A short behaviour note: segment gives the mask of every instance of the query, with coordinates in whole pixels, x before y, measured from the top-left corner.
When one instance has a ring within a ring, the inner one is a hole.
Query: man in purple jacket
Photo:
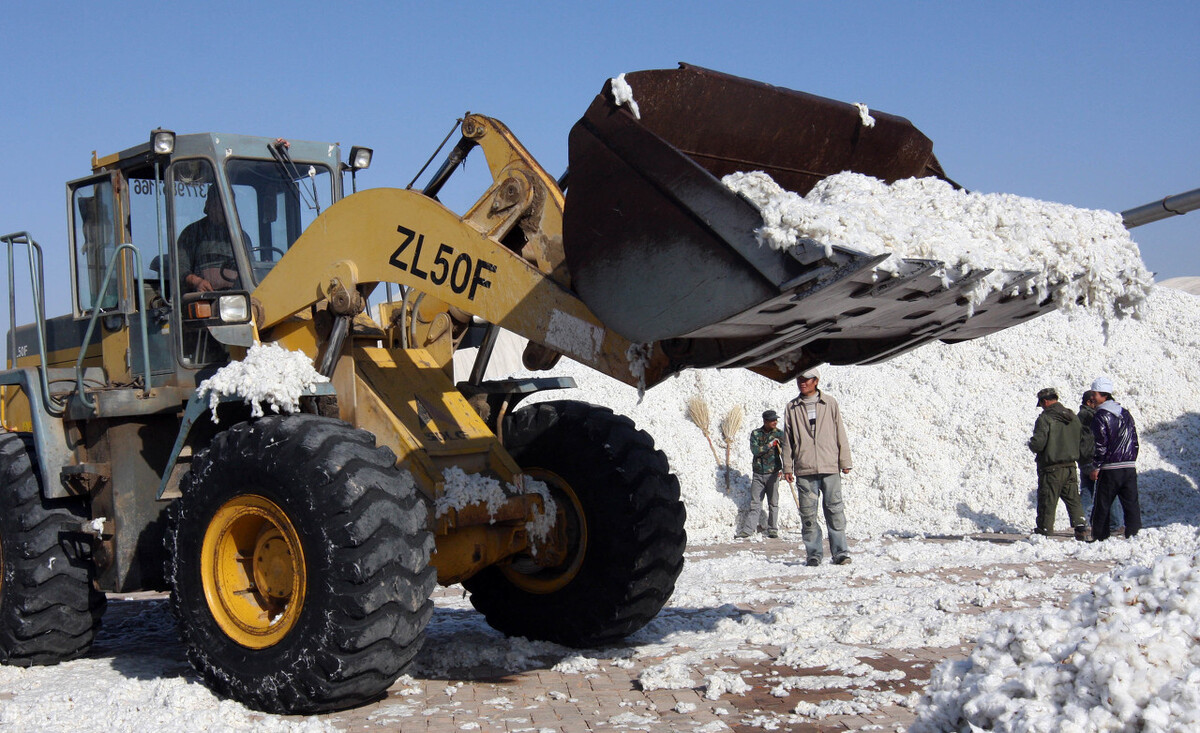
[[[1097,394],[1097,407],[1091,426],[1096,442],[1091,476],[1097,483],[1091,520],[1094,540],[1102,541],[1110,537],[1109,516],[1114,499],[1119,499],[1125,516],[1125,534],[1127,538],[1136,535],[1142,526],[1137,486],[1136,462],[1139,447],[1136,427],[1131,413],[1112,398],[1113,384],[1111,379],[1101,376],[1092,383],[1091,390]]]

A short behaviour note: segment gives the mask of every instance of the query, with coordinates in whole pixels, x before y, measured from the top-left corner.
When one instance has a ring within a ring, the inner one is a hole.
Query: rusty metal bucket
[[[875,124],[866,134],[856,106],[683,64],[678,69],[642,71],[626,74],[642,117],[614,104],[609,82],[569,134],[569,178],[564,213],[564,250],[574,289],[605,324],[635,342],[660,342],[681,366],[746,366],[782,379],[811,362],[864,363],[892,356],[934,338],[957,341],[954,332],[968,323],[962,293],[979,275],[944,288],[939,263],[911,260],[898,277],[877,285],[872,270],[884,257],[839,247],[826,257],[824,244],[808,241],[784,252],[761,246],[753,233],[763,222],[756,208],[722,184],[719,177],[738,171],[764,170],[785,188],[804,195],[825,176],[849,169],[890,182],[910,176],[944,176],[929,139],[904,118],[872,110]],[[1000,309],[958,338],[969,338],[1007,326],[1017,310],[997,299],[976,309],[979,316]],[[1021,321],[1044,310],[1039,303],[1020,302]],[[804,353],[779,360],[804,347]]]

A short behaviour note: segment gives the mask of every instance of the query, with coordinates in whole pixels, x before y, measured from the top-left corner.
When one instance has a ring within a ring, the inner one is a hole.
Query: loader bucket
[[[963,293],[981,273],[944,285],[938,262],[908,260],[900,276],[876,283],[874,268],[884,257],[837,246],[829,257],[822,242],[806,241],[786,252],[759,245],[754,232],[763,224],[758,209],[723,185],[719,177],[738,171],[765,171],[785,188],[805,195],[822,177],[848,170],[889,181],[930,175],[945,178],[928,139],[906,119],[872,110],[876,125],[865,133],[859,109],[848,104],[683,64],[677,69],[627,73],[641,117],[614,103],[609,82],[570,132],[568,184],[564,212],[564,250],[574,289],[605,324],[633,342],[661,342],[679,366],[746,366],[782,379],[813,363],[867,363],[892,356],[932,339],[961,340],[1003,328],[1042,312],[1042,305],[1022,297],[985,303],[976,309],[979,325],[971,322]],[[1013,285],[1029,274],[1010,273]]]

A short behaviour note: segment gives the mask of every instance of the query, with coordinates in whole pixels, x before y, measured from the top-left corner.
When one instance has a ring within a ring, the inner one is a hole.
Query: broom
[[[720,427],[725,449],[725,471],[726,495],[731,494],[731,478],[730,467],[732,443],[736,438],[741,428],[744,416],[744,409],[739,405],[735,405],[721,423]]]
[[[687,404],[687,416],[693,423],[699,427],[708,441],[716,462],[720,466],[720,460],[712,441],[710,433],[710,420],[708,406],[701,396],[699,394],[691,396]]]

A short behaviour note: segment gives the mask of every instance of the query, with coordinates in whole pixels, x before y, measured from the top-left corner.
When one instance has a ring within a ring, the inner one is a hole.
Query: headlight
[[[153,131],[151,135],[151,149],[154,154],[167,155],[172,154],[175,146],[175,132],[159,128]]]
[[[350,163],[350,167],[355,170],[362,170],[366,169],[370,166],[373,150],[366,147],[352,146],[349,157]]]
[[[228,323],[234,323],[245,322],[249,320],[249,298],[243,294],[238,295],[229,295],[221,296],[218,300],[218,315],[221,321]]]

